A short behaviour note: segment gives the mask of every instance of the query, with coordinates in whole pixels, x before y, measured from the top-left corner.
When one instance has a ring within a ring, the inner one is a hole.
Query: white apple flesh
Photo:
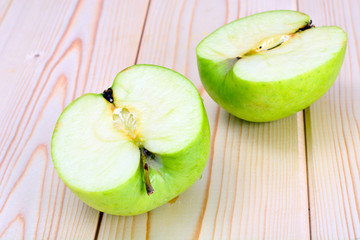
[[[107,213],[119,215],[137,215],[153,209],[167,202],[187,189],[200,177],[208,159],[210,148],[210,139],[209,124],[202,100],[197,90],[192,83],[180,74],[162,67],[150,65],[135,65],[120,72],[114,81],[113,86],[102,94],[86,94],[73,101],[62,113],[56,125],[52,140],[52,156],[55,168],[66,185],[83,201],[94,208]]]
[[[347,36],[341,28],[332,26],[326,27],[313,27],[308,15],[296,11],[278,10],[257,14],[237,20],[218,29],[203,40],[197,47],[197,57],[200,76],[205,89],[213,99],[217,103],[230,113],[238,117],[249,121],[260,122],[273,121],[290,115],[307,107],[322,96],[331,86],[339,73],[345,54]]]

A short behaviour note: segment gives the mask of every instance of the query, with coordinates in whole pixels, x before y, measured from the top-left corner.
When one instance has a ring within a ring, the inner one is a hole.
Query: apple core
[[[127,135],[133,142],[133,143],[139,147],[140,153],[140,159],[147,193],[149,196],[154,193],[154,188],[152,187],[150,178],[149,174],[149,170],[150,166],[147,159],[149,158],[153,161],[155,161],[155,155],[151,153],[151,152],[144,148],[142,139],[137,132],[137,122],[135,113],[129,111],[129,109],[125,107],[121,107],[119,108],[115,108],[113,112],[113,120],[116,128]]]
[[[114,112],[113,113],[113,120],[116,128],[117,128],[124,132],[131,139],[138,145],[140,145],[141,139],[137,136],[136,131],[137,123],[135,114],[129,111],[127,108],[123,107],[124,108],[115,108]]]

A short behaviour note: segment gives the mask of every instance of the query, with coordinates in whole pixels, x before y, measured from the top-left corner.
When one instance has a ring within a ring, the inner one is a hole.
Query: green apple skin
[[[145,187],[143,175],[140,163],[134,175],[125,182],[114,188],[105,191],[97,192],[91,192],[80,189],[68,183],[64,177],[58,172],[60,177],[76,196],[88,205],[98,210],[109,214],[127,216],[138,215],[147,212],[168,202],[183,192],[196,182],[200,178],[209,157],[210,149],[210,132],[208,118],[200,94],[197,92],[199,100],[202,106],[202,126],[194,140],[181,150],[176,153],[157,155],[157,160],[162,163],[157,169],[150,167],[149,172],[151,183],[155,191],[152,195],[148,196]],[[78,99],[69,104],[62,114],[64,114]],[[89,95],[98,95],[95,97],[103,98],[102,94],[94,94],[90,93]],[[53,138],[59,129],[58,125],[54,131]],[[55,168],[57,167],[53,156]],[[52,142],[52,150],[53,148],[53,140]]]
[[[344,58],[346,50],[346,43],[341,51],[331,60],[307,73],[303,74],[292,79],[278,81],[264,82],[254,82],[239,78],[232,70],[233,61],[224,61],[219,63],[197,56],[198,67],[201,80],[205,89],[213,100],[227,111],[239,118],[253,122],[265,122],[277,120],[293,114],[307,107],[326,93],[330,88],[336,79],[340,71]]]
[[[275,78],[270,81],[252,81],[252,79],[244,79],[237,75],[233,68],[239,60],[234,57],[244,57],[237,54],[230,56],[228,50],[224,54],[227,58],[219,60],[202,56],[201,51],[204,49],[203,44],[210,39],[213,34],[217,34],[223,30],[224,34],[231,34],[227,37],[212,43],[221,47],[222,41],[232,42],[236,42],[236,24],[248,22],[248,25],[242,27],[250,27],[238,37],[244,39],[248,38],[243,34],[251,34],[251,27],[254,27],[254,21],[273,14],[278,14],[276,18],[280,18],[280,14],[288,15],[292,14],[297,21],[298,27],[304,26],[309,23],[310,19],[307,15],[299,12],[284,10],[278,10],[260,13],[236,20],[228,24],[221,27],[202,40],[198,45],[196,51],[199,75],[205,89],[213,100],[230,113],[241,119],[254,122],[265,122],[277,120],[288,116],[307,107],[326,93],[334,82],[341,68],[346,49],[346,39],[341,49],[332,58],[316,68],[309,69],[308,73],[302,73],[290,78],[279,80]],[[335,31],[342,32],[345,37],[347,36],[340,27],[333,27]],[[238,44],[237,48],[245,48],[248,46]],[[221,53],[221,48],[215,49]],[[298,29],[293,29],[293,34]],[[231,31],[230,26],[235,28]],[[267,26],[266,30],[272,26]],[[296,23],[295,19],[292,24]],[[225,28],[229,31],[226,33]]]
[[[176,153],[169,155],[164,155],[160,156],[164,166],[157,171],[153,168],[149,168],[150,172],[151,184],[155,190],[153,194],[148,196],[146,192],[140,165],[136,172],[128,181],[113,189],[103,192],[89,192],[74,188],[67,184],[68,187],[83,201],[90,206],[103,212],[115,215],[127,216],[138,215],[149,211],[157,207],[166,203],[186,190],[198,180],[206,165],[209,156],[210,142],[210,132],[206,113],[204,110],[203,115],[204,119],[203,123],[202,130],[194,140],[188,147]]]

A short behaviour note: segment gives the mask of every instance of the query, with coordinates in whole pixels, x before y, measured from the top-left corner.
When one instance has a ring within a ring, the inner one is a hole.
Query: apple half
[[[346,49],[347,36],[341,28],[334,26],[314,27],[308,15],[296,11],[284,10],[276,10],[252,15],[232,22],[216,30],[200,42],[196,49],[199,74],[205,89],[216,103],[232,114],[242,119],[257,122],[264,122],[276,120],[290,115],[305,108],[318,99],[331,87],[341,69]]]
[[[54,165],[62,180],[79,198],[92,207],[104,212],[117,215],[137,215],[151,210],[167,202],[177,196],[188,188],[200,177],[208,159],[210,148],[210,137],[209,124],[202,99],[194,85],[183,76],[171,70],[162,67],[151,65],[135,65],[124,70],[117,75],[112,86],[102,94],[86,94],[73,101],[62,113],[58,120],[52,137],[51,152]]]

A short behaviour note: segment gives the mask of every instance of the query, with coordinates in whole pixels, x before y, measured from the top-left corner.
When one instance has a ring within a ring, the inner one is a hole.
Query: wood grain
[[[348,35],[348,47],[342,69],[338,78],[330,91],[306,111],[306,128],[309,176],[309,186],[311,214],[311,231],[314,239],[360,239],[360,133],[359,129],[360,119],[360,110],[359,106],[360,100],[360,73],[359,69],[360,63],[360,32],[358,26],[360,19],[360,5],[359,1],[346,0],[342,1],[311,1],[307,0],[298,2],[300,10],[310,15],[316,26],[329,25],[336,25],[342,27]]]
[[[29,1],[16,0],[4,2],[5,9],[0,10],[0,73],[1,77],[0,86],[0,169],[0,237],[4,239],[18,239],[22,238],[37,239],[92,239],[95,234],[100,213],[85,205],[67,189],[54,170],[50,154],[50,144],[52,132],[57,118],[68,103],[85,92],[99,92],[108,87],[118,70],[134,63],[136,57],[148,5],[148,1],[76,1],[43,1],[36,5]]]
[[[103,239],[261,239],[360,239],[360,105],[360,32],[357,25],[360,19],[360,2],[356,0],[301,0],[253,0],[196,0],[62,1],[43,1],[5,0],[0,2],[0,217],[0,239],[91,239],[97,237]],[[209,161],[201,179],[179,197],[159,208],[140,216],[124,217],[102,214],[81,202],[62,182],[55,171],[51,160],[50,145],[52,131],[59,114],[70,101],[86,92],[101,92],[111,84],[118,71],[136,62],[156,64],[176,70],[190,79],[201,93],[209,118],[212,135],[212,147]],[[266,10],[279,9],[298,9],[311,16],[316,26],[327,25],[339,25],[348,33],[348,49],[340,76],[327,94],[305,111],[305,124],[302,112],[276,122],[257,124],[243,121],[232,116],[218,106],[204,91],[197,71],[195,49],[200,40],[220,26],[235,19]]]
[[[152,0],[151,2],[139,53],[138,63],[149,63],[162,65],[178,71],[188,77],[201,92],[207,110],[212,131],[212,147],[210,159],[202,177],[198,182],[176,200],[146,214],[134,217],[121,217],[104,214],[100,227],[99,238],[104,239],[227,239],[256,239],[260,238],[275,239],[309,239],[309,226],[307,196],[306,165],[304,142],[303,116],[302,112],[276,122],[261,124],[250,123],[237,119],[218,107],[203,90],[197,71],[195,53],[195,48],[201,39],[218,27],[232,20],[257,12],[274,9],[297,9],[295,1],[226,1],[205,0],[171,1]]]

